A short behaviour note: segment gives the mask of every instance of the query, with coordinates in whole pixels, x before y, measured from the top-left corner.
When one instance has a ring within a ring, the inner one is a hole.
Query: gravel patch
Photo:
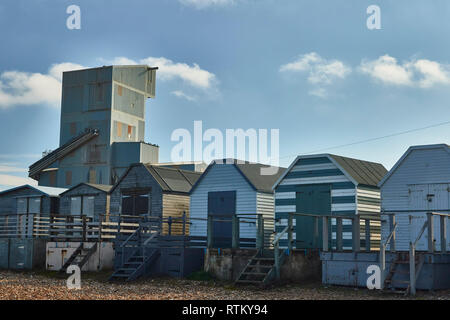
[[[166,279],[148,279],[132,283],[110,283],[106,281],[107,274],[82,275],[82,288],[78,290],[69,290],[66,286],[66,275],[61,275],[54,273],[0,271],[0,300],[78,300],[82,299],[89,300],[245,300],[249,299],[262,300],[348,300],[380,300],[417,299],[450,300],[450,290],[431,292],[426,291],[418,292],[417,297],[406,297],[402,295],[385,292],[373,291],[360,288],[326,287],[319,283],[315,283],[303,285],[286,285],[263,289],[248,287],[236,287],[230,284],[211,281],[201,281]]]

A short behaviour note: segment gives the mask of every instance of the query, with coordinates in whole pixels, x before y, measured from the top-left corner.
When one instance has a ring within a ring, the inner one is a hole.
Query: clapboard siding
[[[448,146],[442,145],[431,145],[429,146],[411,147],[393,168],[381,186],[381,205],[382,211],[387,212],[394,213],[396,221],[398,225],[396,233],[396,250],[405,251],[409,250],[409,245],[410,241],[414,241],[426,218],[426,209],[422,212],[407,212],[413,208],[411,201],[410,193],[416,185],[423,185],[450,184],[450,155],[448,151]],[[387,215],[382,217],[387,221],[382,223],[382,241],[385,241],[390,233],[390,229]],[[435,230],[436,248],[440,250],[440,234],[438,218],[434,220]],[[417,250],[425,250],[427,247],[427,241],[428,235],[426,231],[417,245]],[[447,218],[447,236],[448,246],[450,246],[450,230]],[[442,207],[440,209],[450,210],[450,204],[446,208]],[[409,216],[413,217],[410,224]]]
[[[265,240],[265,247],[271,247],[271,243],[273,239],[275,230],[274,215],[275,203],[273,194],[258,192],[257,195],[257,213],[262,215],[264,218]]]
[[[207,236],[208,201],[208,192],[229,191],[236,191],[236,214],[254,214],[258,213],[258,193],[248,182],[236,168],[233,164],[215,164],[206,171],[202,179],[191,193],[190,207],[191,225],[191,235],[196,236]],[[246,216],[241,219],[247,222],[240,223],[240,238],[256,238],[256,225],[255,216]],[[267,202],[269,196],[260,196],[259,199],[263,201],[259,205],[259,210],[269,216],[270,206]],[[274,230],[269,223],[265,227],[268,233]],[[196,218],[203,220],[194,220]],[[273,218],[273,210],[271,216]]]
[[[108,193],[97,189],[91,186],[83,184],[76,186],[61,195],[60,200],[60,215],[72,215],[71,208],[71,197],[88,196],[94,196],[94,215],[97,220],[99,216],[108,214],[108,210],[107,206],[109,194]]]
[[[189,236],[189,206],[190,200],[188,195],[163,194],[163,218],[173,217],[171,218],[182,218],[184,211],[186,215],[185,234]],[[171,235],[183,235],[183,224],[181,223],[181,219],[178,219],[178,223],[173,223],[171,229]],[[163,234],[168,234],[168,225],[164,223],[163,228]]]

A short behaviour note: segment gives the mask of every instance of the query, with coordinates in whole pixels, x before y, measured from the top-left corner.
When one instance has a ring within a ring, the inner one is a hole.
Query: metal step
[[[236,283],[244,283],[249,284],[262,285],[263,283],[262,281],[250,280],[237,280]]]
[[[241,274],[244,275],[248,275],[261,276],[265,276],[268,274],[266,273],[250,272],[245,272]]]

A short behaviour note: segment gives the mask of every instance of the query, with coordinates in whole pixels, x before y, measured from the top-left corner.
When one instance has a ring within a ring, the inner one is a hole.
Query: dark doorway
[[[331,214],[331,186],[328,184],[321,184],[319,185],[306,185],[297,187],[296,200],[296,212],[299,213],[312,214],[327,215]],[[296,244],[297,248],[314,248],[314,218],[310,217],[296,217]],[[318,232],[319,236],[317,240],[318,249],[323,247],[322,236],[322,219],[319,219]],[[331,242],[331,225],[329,228],[329,238]]]
[[[214,219],[219,219],[223,221],[215,221],[212,223],[213,229],[212,231],[213,239],[212,243],[214,248],[231,248],[232,242],[232,224],[231,220],[236,211],[236,191],[225,191],[221,192],[208,192],[208,215],[214,216]]]

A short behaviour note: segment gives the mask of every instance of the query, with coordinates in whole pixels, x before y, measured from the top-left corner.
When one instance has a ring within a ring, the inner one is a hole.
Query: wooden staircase
[[[62,267],[59,272],[64,273],[66,272],[67,268],[71,265],[77,265],[80,269],[81,270],[82,268],[87,262],[92,255],[97,251],[98,245],[99,244],[95,243],[90,247],[85,249],[85,243],[81,242],[77,249],[76,249]]]
[[[276,270],[275,269],[275,260],[273,251],[267,250],[258,250],[256,254],[250,259],[248,263],[242,271],[235,282],[235,284],[254,285],[254,286],[263,287],[267,286],[275,277]],[[285,254],[283,252],[280,256],[281,260],[280,267],[284,261]]]
[[[150,253],[146,255],[142,251],[147,249],[143,248],[138,248],[126,261],[120,268],[116,269],[109,279],[111,281],[123,280],[126,281],[131,281],[135,280],[144,274],[146,267],[155,261],[160,255],[160,249],[152,249]]]
[[[406,295],[410,293],[411,284],[410,283],[410,270],[409,253],[397,253],[396,258],[391,264],[387,275],[384,281],[384,290],[390,290],[387,292],[400,293]],[[423,255],[417,254],[415,258],[415,266],[416,274],[415,276],[417,281],[419,276],[425,260]]]

